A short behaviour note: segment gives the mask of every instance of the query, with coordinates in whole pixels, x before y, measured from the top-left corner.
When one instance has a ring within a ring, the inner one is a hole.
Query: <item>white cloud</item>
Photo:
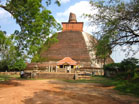
[[[88,20],[82,17],[80,17],[84,14],[93,14],[97,13],[97,9],[95,8],[92,9],[92,8],[88,1],[81,1],[71,6],[63,12],[60,12],[56,14],[56,17],[59,22],[64,22],[68,21],[69,16],[70,12],[72,12],[76,14],[77,21],[84,22],[84,31],[91,33],[92,31],[96,31],[97,27],[96,26],[92,26],[94,27],[88,25]]]
[[[80,16],[84,13],[90,13],[91,9],[91,7],[88,1],[82,1],[80,2],[75,4],[71,6],[66,10],[63,12],[61,12],[57,13],[57,16],[62,17],[68,17],[70,12],[71,12],[75,13],[78,18],[80,18]]]
[[[5,9],[0,8],[0,19],[5,19],[11,17],[11,14],[4,10]]]
[[[71,0],[60,0],[61,3],[66,3],[70,1]]]

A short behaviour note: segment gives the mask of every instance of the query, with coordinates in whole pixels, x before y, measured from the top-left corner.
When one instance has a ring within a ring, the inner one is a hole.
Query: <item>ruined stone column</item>
[[[56,67],[56,73],[57,71],[57,65]]]
[[[51,68],[51,72],[53,72],[53,65]]]
[[[48,68],[48,72],[50,72],[50,65]]]

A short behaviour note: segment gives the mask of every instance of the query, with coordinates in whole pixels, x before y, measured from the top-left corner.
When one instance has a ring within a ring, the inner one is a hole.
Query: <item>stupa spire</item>
[[[63,30],[64,31],[83,31],[83,22],[77,22],[76,17],[77,16],[73,13],[70,13],[69,17],[69,21],[67,22],[62,22]]]
[[[77,22],[76,17],[76,15],[75,14],[71,12],[69,18],[69,22]]]

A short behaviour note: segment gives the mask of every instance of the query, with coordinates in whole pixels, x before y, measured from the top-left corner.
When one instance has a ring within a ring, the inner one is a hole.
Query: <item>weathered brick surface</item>
[[[0,72],[0,75],[20,75],[20,72]]]
[[[56,67],[55,66],[58,64],[55,62],[39,62],[35,63],[36,62],[28,64],[26,68],[24,69],[27,70],[34,70],[37,65],[38,70],[45,70],[50,66]]]
[[[81,31],[82,33],[83,29],[83,22],[72,22],[68,23],[64,22],[62,23],[63,27],[63,31]]]
[[[74,74],[70,74],[62,73],[37,73],[37,74],[36,78],[40,78],[49,79],[69,79],[67,80],[71,79],[70,80],[74,79]]]
[[[70,57],[74,60],[82,62],[90,62],[90,60],[89,53],[88,53],[84,38],[83,39],[82,32],[76,31],[64,31],[66,32],[62,32],[58,33],[58,42],[51,45],[51,47],[49,49],[42,52],[41,52],[40,56],[43,58],[46,58],[47,61],[58,61],[64,58],[65,57]]]

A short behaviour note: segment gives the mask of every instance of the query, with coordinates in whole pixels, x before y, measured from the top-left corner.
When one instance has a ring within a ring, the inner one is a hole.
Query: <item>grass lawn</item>
[[[119,90],[121,92],[126,94],[127,93],[132,94],[138,97],[139,97],[139,82],[138,81],[134,81],[120,80],[108,78],[101,76],[94,76],[89,80],[65,80],[66,82],[73,83],[99,83],[103,85],[104,86],[115,86],[115,88],[113,89]]]
[[[66,82],[75,83],[99,83],[104,85],[105,86],[113,86],[118,82],[116,82],[112,79],[101,76],[93,76],[93,78],[92,76],[90,80],[65,80]]]
[[[7,81],[14,78],[19,78],[21,76],[19,75],[0,75],[0,81]]]

